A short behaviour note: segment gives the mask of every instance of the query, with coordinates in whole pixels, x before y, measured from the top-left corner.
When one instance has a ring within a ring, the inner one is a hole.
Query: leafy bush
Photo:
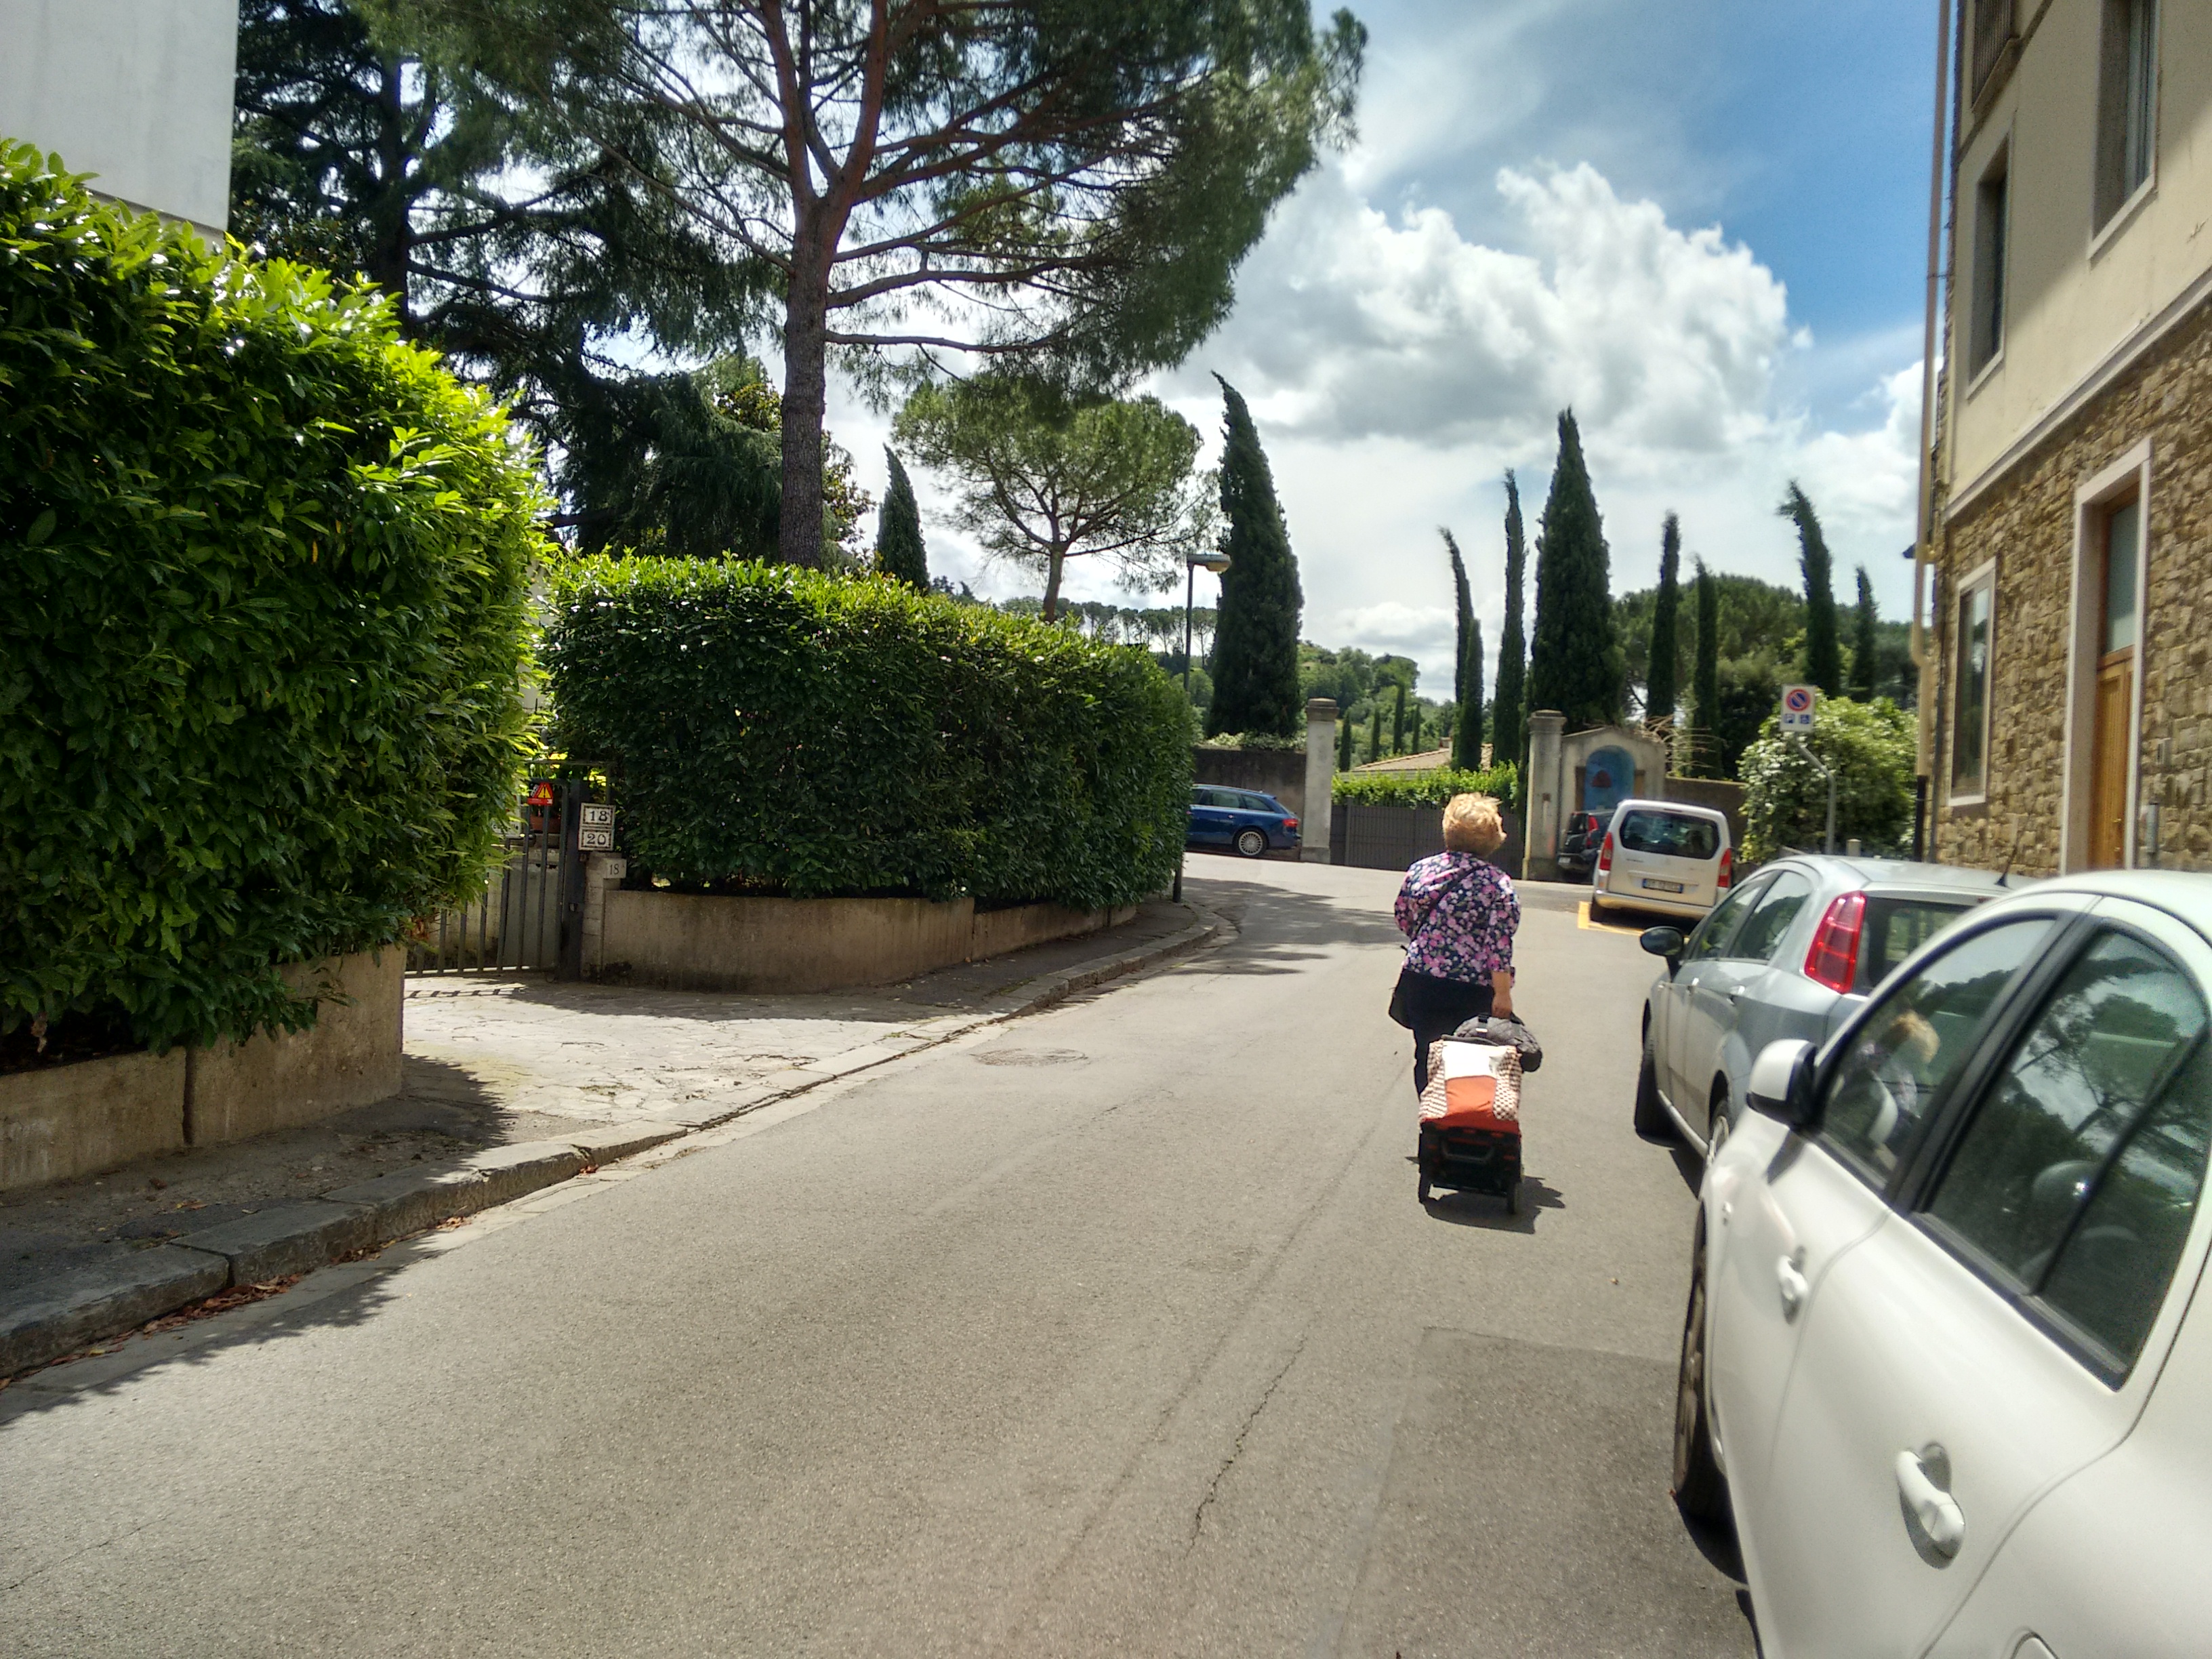
[[[903,892],[944,899],[966,891],[984,903],[1050,899],[1085,909],[1132,902],[1169,885],[1183,848],[1192,764],[1181,692],[1139,647],[1094,644],[1071,629],[1015,618],[879,580],[833,576],[779,567],[634,557],[579,559],[557,573],[546,657],[564,746],[607,764],[628,852],[653,874],[685,887],[733,886],[802,896]]]
[[[123,1014],[137,1037],[158,1048],[310,1023],[315,1003],[286,989],[279,964],[382,945],[479,880],[514,800],[528,579],[540,502],[501,415],[398,337],[382,301],[333,290],[325,273],[210,250],[188,232],[102,205],[24,145],[0,146],[0,1030],[73,1013]]]
[[[1860,838],[1869,852],[1895,850],[1909,836],[1916,752],[1915,719],[1886,697],[1869,703],[1822,697],[1806,746],[1837,775],[1837,848],[1851,837]],[[1769,715],[1759,740],[1746,750],[1741,764],[1746,824],[1745,858],[1758,862],[1776,856],[1786,848],[1820,848],[1824,839],[1827,782],[1796,745],[1780,738],[1778,716]]]
[[[1290,736],[1262,732],[1223,733],[1201,739],[1198,746],[1216,749],[1252,751],[1303,752],[1308,745],[1304,733]]]
[[[1421,772],[1340,773],[1333,780],[1333,800],[1372,805],[1442,806],[1456,794],[1470,793],[1490,795],[1510,805],[1517,786],[1516,767],[1509,763],[1480,770],[1455,770],[1448,769]]]

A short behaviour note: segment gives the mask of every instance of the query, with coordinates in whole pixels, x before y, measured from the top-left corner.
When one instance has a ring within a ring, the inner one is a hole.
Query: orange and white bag
[[[1437,1123],[1441,1127],[1495,1129],[1519,1133],[1518,1113],[1522,1069],[1519,1054],[1515,1048],[1445,1038],[1431,1045],[1427,1083],[1419,1103],[1421,1121]]]

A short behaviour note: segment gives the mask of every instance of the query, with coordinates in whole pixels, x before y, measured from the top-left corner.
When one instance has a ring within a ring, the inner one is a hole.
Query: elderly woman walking
[[[1407,939],[1405,962],[1391,1005],[1392,1015],[1411,1029],[1416,1042],[1415,1089],[1425,1088],[1431,1046],[1470,1018],[1512,1015],[1513,941],[1521,918],[1510,878],[1486,860],[1505,840],[1498,800],[1486,795],[1463,794],[1452,797],[1443,811],[1444,853],[1414,863],[1407,872],[1395,908],[1396,924]]]

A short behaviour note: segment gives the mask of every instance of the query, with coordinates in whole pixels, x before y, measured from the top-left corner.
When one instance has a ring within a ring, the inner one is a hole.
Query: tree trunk
[[[829,267],[805,228],[796,240],[787,294],[785,343],[785,382],[781,413],[782,476],[779,553],[784,563],[816,569],[823,565],[823,426],[826,406],[826,307]]]
[[[1065,556],[1062,550],[1054,550],[1048,553],[1048,575],[1042,611],[1042,619],[1048,623],[1056,620]]]
[[[368,256],[370,279],[393,300],[402,334],[412,338],[412,322],[408,306],[408,267],[411,251],[410,188],[404,90],[404,61],[393,56],[381,60],[377,149],[380,174],[378,195],[371,210],[374,237]]]

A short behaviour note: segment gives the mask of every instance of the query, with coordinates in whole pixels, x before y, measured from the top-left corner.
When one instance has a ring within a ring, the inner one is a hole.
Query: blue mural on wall
[[[1592,751],[1584,763],[1581,810],[1607,816],[1613,807],[1633,793],[1635,774],[1634,758],[1626,749],[1609,745]]]

